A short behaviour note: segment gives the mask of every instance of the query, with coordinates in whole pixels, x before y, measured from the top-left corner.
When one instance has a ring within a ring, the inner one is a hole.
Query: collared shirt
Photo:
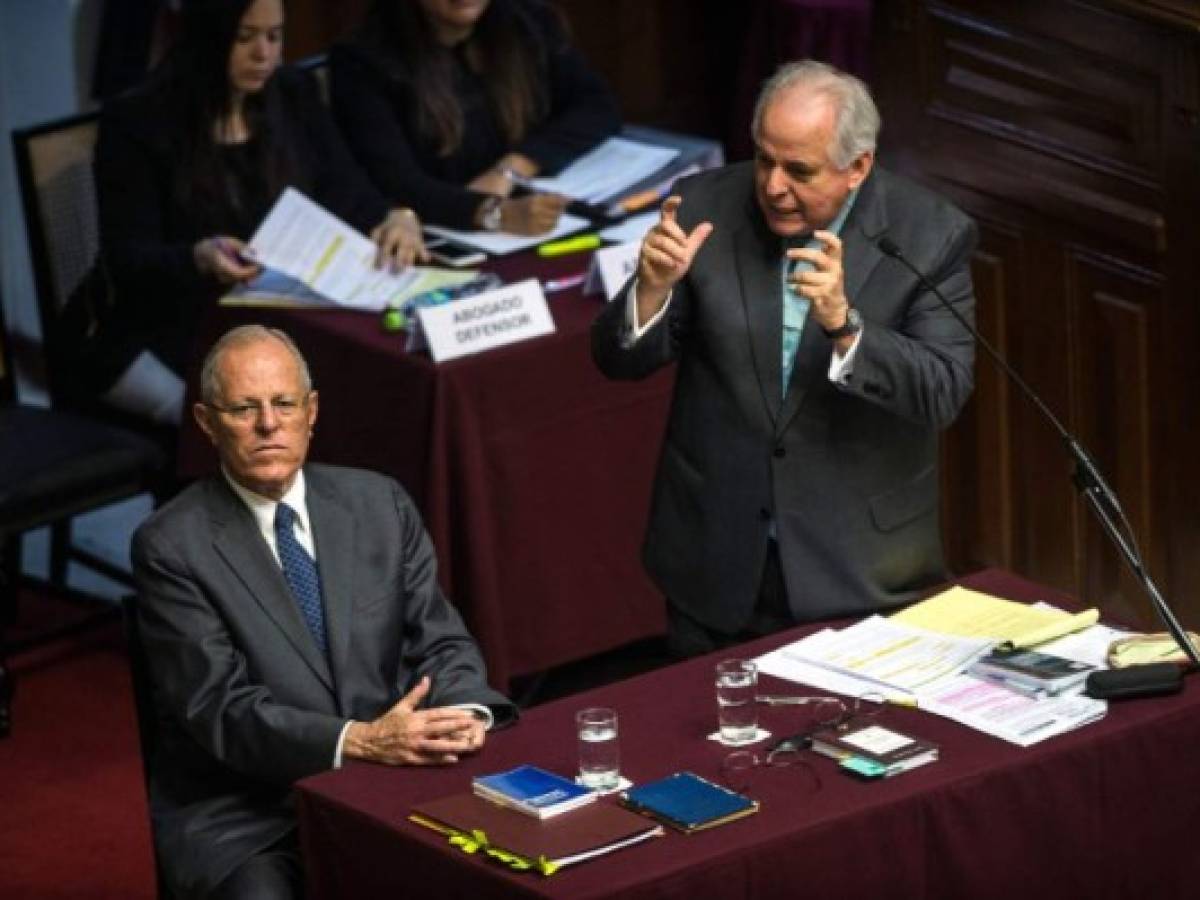
[[[278,552],[275,531],[275,511],[280,502],[285,503],[296,512],[295,536],[301,545],[316,562],[317,556],[306,501],[306,489],[303,470],[298,471],[293,485],[279,502],[251,491],[234,480],[227,470],[221,468],[230,486],[251,512],[260,532],[278,563],[282,566]]]
[[[249,509],[264,539],[282,570],[275,534],[274,522],[276,509],[280,502],[285,503],[295,511],[295,537],[312,558],[317,561],[316,547],[306,502],[306,487],[303,470],[298,470],[295,480],[281,500],[277,501],[251,491],[236,481],[223,466],[222,473],[233,491]],[[490,709],[482,704],[454,704],[456,708],[468,709],[476,713],[484,720],[486,729],[490,730],[494,722]],[[347,720],[343,726],[336,745],[332,768],[341,768],[344,744],[348,730],[354,720]]]

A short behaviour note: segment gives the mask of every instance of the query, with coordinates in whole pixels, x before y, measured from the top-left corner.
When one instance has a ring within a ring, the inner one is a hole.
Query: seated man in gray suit
[[[879,250],[882,237],[894,242],[968,320],[974,305],[969,263],[976,238],[975,224],[948,202],[874,164],[879,113],[862,82],[819,62],[786,65],[763,87],[752,123],[756,159],[686,179],[642,243],[637,274],[593,325],[593,357],[610,378],[641,378],[675,359],[678,373],[644,551],[647,566],[668,599],[671,644],[679,655],[690,655],[802,621],[872,612],[904,603],[945,577],[938,523],[938,431],[951,424],[973,389],[973,338],[911,272]]]
[[[434,552],[412,501],[393,480],[363,471],[304,463],[319,404],[304,359],[285,333],[249,325],[225,334],[204,363],[196,420],[217,448],[223,472],[188,488],[149,519],[134,536],[133,563],[139,589],[141,632],[155,687],[161,736],[151,775],[150,799],[157,851],[172,892],[181,897],[297,897],[302,886],[291,787],[295,780],[339,765],[345,757],[395,765],[444,765],[482,748],[487,728],[513,720],[513,705],[487,686],[480,651],[437,585]]]

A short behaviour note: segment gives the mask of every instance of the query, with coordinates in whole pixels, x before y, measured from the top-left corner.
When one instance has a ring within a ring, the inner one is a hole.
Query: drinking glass
[[[606,708],[587,708],[576,713],[579,761],[580,781],[586,786],[595,790],[606,791],[617,787],[620,779],[619,768],[618,719],[615,710]]]
[[[740,659],[726,659],[717,664],[715,681],[721,742],[730,745],[737,745],[753,742],[757,733],[757,709],[756,704],[757,682],[757,667],[752,661]]]

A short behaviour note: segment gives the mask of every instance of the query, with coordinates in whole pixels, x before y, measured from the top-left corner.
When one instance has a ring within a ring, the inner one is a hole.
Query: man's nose
[[[786,193],[788,189],[787,180],[781,167],[777,166],[773,166],[769,170],[765,184],[766,191],[769,195],[776,196]]]
[[[263,404],[257,415],[256,422],[256,427],[260,432],[267,433],[277,430],[280,425],[280,420],[278,414],[272,404]]]

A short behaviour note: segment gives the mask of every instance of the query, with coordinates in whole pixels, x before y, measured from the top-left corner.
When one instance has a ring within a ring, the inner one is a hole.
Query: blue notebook
[[[594,801],[598,795],[593,790],[583,787],[564,777],[531,765],[523,765],[510,771],[473,778],[472,791],[479,796],[538,818],[547,818]]]
[[[622,803],[633,810],[653,817],[681,831],[688,833],[719,825],[758,812],[759,805],[757,801],[706,780],[690,772],[680,772],[659,780],[640,785],[625,791],[621,797]]]

